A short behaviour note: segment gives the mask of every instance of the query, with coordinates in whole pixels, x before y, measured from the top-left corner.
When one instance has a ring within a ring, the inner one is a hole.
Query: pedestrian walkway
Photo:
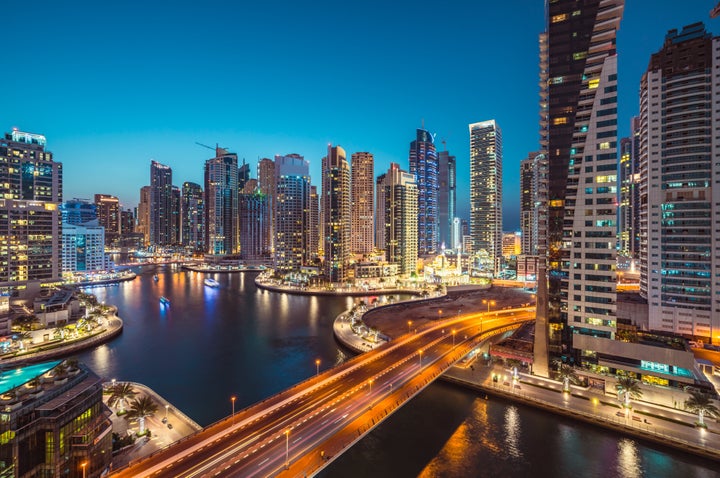
[[[124,382],[130,384],[137,393],[136,398],[145,395],[152,397],[158,406],[158,411],[151,417],[145,418],[145,426],[150,432],[150,438],[143,437],[136,440],[134,444],[122,450],[113,456],[112,467],[116,469],[126,465],[131,461],[145,457],[177,441],[202,429],[203,428],[150,388],[142,384],[134,382]],[[127,420],[124,416],[117,416],[117,406],[111,409],[112,413],[111,417],[113,433],[117,433],[123,436],[137,433],[139,429],[138,421],[134,419]],[[110,381],[103,384],[104,389],[108,389],[113,385]],[[110,394],[103,394],[103,400],[106,404]],[[125,410],[129,409],[129,404],[125,404]]]
[[[696,427],[697,415],[678,409],[636,400],[632,402],[632,408],[623,408],[616,396],[571,385],[570,393],[562,392],[562,383],[519,372],[517,378],[513,378],[513,372],[503,366],[494,364],[487,365],[482,361],[477,361],[469,367],[454,367],[442,377],[448,381],[471,387],[486,393],[498,395],[567,416],[589,422],[631,435],[714,459],[720,458],[720,425],[713,419],[705,418],[706,428]]]

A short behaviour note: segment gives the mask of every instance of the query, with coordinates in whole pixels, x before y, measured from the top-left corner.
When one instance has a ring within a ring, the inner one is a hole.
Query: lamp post
[[[315,361],[316,367],[316,376],[320,375],[319,374],[319,366],[321,362],[320,359],[316,359]]]
[[[168,415],[169,404],[166,404],[165,407],[165,418],[167,421]]]
[[[487,311],[489,314],[491,305],[494,306],[496,303],[496,301],[494,300],[483,299],[482,302],[483,304],[487,304]]]
[[[369,394],[373,393],[372,392],[372,389],[373,379],[369,379]]]
[[[422,363],[422,354],[423,352],[421,348],[418,352],[419,356],[419,364],[421,367]]]
[[[234,396],[231,396],[232,410],[232,416],[234,422],[235,405],[236,397],[236,396],[232,395]]]
[[[286,437],[286,459],[285,468],[288,469],[289,467],[289,437],[290,429],[287,429],[284,433]]]
[[[410,333],[411,329],[412,321],[410,320],[407,321],[408,327],[408,334]]]
[[[81,462],[82,473],[82,477],[85,478],[86,476],[86,469],[87,463],[86,461],[82,463]]]

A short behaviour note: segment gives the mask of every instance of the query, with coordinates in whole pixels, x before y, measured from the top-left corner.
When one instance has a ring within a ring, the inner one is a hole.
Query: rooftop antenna
[[[443,138],[441,141],[442,145],[443,143],[444,151],[447,151],[446,140]]]

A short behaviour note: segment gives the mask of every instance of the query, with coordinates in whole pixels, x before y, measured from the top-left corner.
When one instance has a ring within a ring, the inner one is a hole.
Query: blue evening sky
[[[503,131],[504,226],[507,231],[519,227],[519,162],[538,147],[538,35],[544,28],[544,1],[336,1],[332,2],[256,1],[45,1],[24,1],[3,9],[4,71],[0,83],[3,93],[0,128],[7,132],[13,127],[46,135],[49,149],[64,166],[64,198],[92,198],[95,193],[115,194],[127,208],[137,205],[140,187],[149,183],[150,159],[172,166],[174,183],[203,182],[203,164],[213,153],[194,142],[226,147],[250,163],[255,178],[257,159],[277,154],[298,153],[310,161],[313,184],[320,184],[320,162],[328,143],[339,144],[349,153],[368,150],[376,155],[375,175],[385,172],[391,160],[407,169],[409,144],[422,121],[458,160],[458,215],[469,218],[469,123],[495,118]],[[719,21],[708,18],[716,0],[629,0],[619,32],[620,135],[628,134],[630,116],[637,113],[639,81],[651,54],[661,48],[666,30],[701,20],[714,32]]]

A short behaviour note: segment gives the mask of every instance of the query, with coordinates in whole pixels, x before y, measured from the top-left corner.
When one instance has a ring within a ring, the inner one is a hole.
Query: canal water
[[[338,364],[350,356],[334,341],[331,324],[337,315],[352,305],[354,298],[300,296],[263,291],[254,286],[255,273],[205,274],[181,270],[172,266],[146,267],[135,280],[107,287],[90,289],[100,301],[117,306],[124,323],[124,333],[113,341],[82,354],[79,358],[104,379],[129,380],[147,384],[204,427],[232,412],[231,396],[237,397],[236,409],[252,404],[316,374],[316,359],[321,370]],[[720,477],[720,465],[566,419],[495,398],[485,399],[473,392],[437,381],[323,471],[322,477],[528,477]],[[217,289],[202,284],[205,277],[214,277],[221,285]],[[159,303],[162,296],[170,299],[169,307]]]

